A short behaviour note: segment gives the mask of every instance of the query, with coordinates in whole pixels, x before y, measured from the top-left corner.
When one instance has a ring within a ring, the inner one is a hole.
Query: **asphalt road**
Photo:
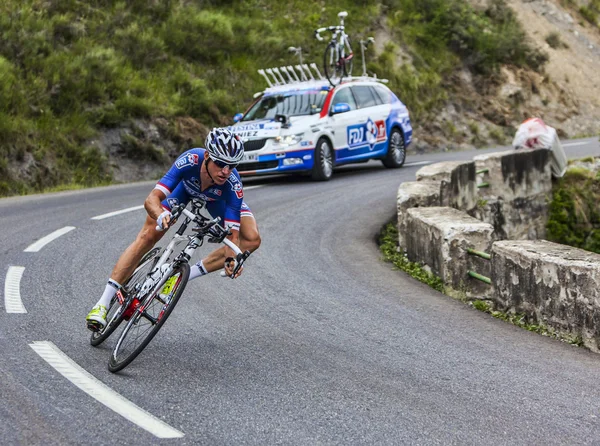
[[[98,349],[90,346],[84,318],[101,293],[116,258],[133,239],[145,217],[143,209],[100,220],[91,217],[142,204],[153,183],[143,183],[81,191],[0,200],[0,290],[5,290],[9,266],[24,267],[19,289],[26,313],[8,313],[0,300],[0,444],[302,444],[596,444],[600,443],[600,355],[514,327],[435,291],[382,262],[374,239],[383,224],[394,217],[397,185],[412,180],[418,167],[409,163],[472,158],[474,151],[409,157],[405,168],[389,171],[376,162],[341,168],[327,184],[289,177],[245,179],[246,199],[257,218],[264,244],[249,260],[243,277],[234,281],[213,275],[190,282],[171,318],[145,351],[121,373],[111,374],[106,367],[112,339]],[[184,436],[164,440],[97,401],[58,371],[33,348],[40,343],[50,343],[98,381]],[[600,153],[598,139],[564,142],[569,157]],[[67,225],[75,228],[35,252],[23,252],[31,243]]]

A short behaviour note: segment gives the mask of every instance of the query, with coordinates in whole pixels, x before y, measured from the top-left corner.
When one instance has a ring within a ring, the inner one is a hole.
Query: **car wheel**
[[[323,138],[317,142],[314,153],[314,162],[312,174],[312,179],[318,181],[326,181],[331,178],[333,171],[333,158],[334,160],[333,150],[330,143],[327,139]]]
[[[394,128],[391,133],[388,144],[388,148],[387,153],[385,157],[382,161],[385,167],[392,168],[397,168],[402,166],[405,162],[406,154],[404,138],[401,132],[398,128]]]

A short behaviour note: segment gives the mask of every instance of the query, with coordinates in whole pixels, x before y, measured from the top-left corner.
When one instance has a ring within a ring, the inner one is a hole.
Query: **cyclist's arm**
[[[235,253],[229,247],[225,245],[212,252],[202,260],[202,264],[208,273],[219,270],[224,267],[225,260],[229,257],[235,258]],[[226,237],[237,246],[239,247],[239,231],[231,229],[231,235]],[[229,276],[233,271],[233,263],[225,265],[225,271]],[[236,275],[237,278],[242,272],[241,268]]]
[[[162,207],[161,202],[167,197],[161,190],[154,188],[150,193],[146,199],[144,203],[144,207],[149,216],[154,220],[158,218],[165,209]],[[170,219],[167,215],[164,220],[164,223],[167,223],[167,228]]]

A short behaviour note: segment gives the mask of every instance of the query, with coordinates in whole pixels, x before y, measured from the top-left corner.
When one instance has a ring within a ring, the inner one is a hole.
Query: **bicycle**
[[[120,335],[109,359],[108,368],[113,373],[118,372],[131,363],[144,349],[160,329],[170,315],[186,287],[190,271],[189,261],[198,247],[202,246],[206,236],[209,243],[222,243],[230,247],[235,253],[233,273],[229,276],[233,279],[251,253],[248,251],[242,252],[235,244],[226,238],[231,232],[219,224],[220,217],[209,219],[199,212],[204,207],[205,201],[192,199],[192,211],[185,209],[185,205],[175,206],[171,209],[173,225],[182,214],[186,217],[165,249],[154,248],[143,257],[132,275],[111,301],[107,315],[107,323],[103,330],[91,334],[90,343],[94,346],[99,345],[107,339],[123,321],[128,321]],[[187,244],[175,258],[170,259],[176,248],[187,239]],[[196,227],[192,228],[194,235],[183,235],[190,223],[196,223]]]
[[[344,19],[349,14],[343,11],[337,14],[340,21],[340,25],[320,28],[315,31],[315,36],[320,42],[325,39],[319,35],[321,32],[330,31],[333,33],[324,53],[324,69],[326,77],[332,86],[340,84],[344,76],[351,76],[353,64],[353,53],[348,36],[345,32]]]

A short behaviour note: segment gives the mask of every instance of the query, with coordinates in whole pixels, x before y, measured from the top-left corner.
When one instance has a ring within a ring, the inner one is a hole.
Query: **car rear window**
[[[371,107],[376,105],[380,102],[379,98],[376,98],[370,87],[365,85],[360,86],[353,86],[352,89],[357,103],[359,108]]]
[[[390,103],[390,91],[386,89],[386,87],[379,85],[373,87],[376,93],[379,97],[384,105]]]

